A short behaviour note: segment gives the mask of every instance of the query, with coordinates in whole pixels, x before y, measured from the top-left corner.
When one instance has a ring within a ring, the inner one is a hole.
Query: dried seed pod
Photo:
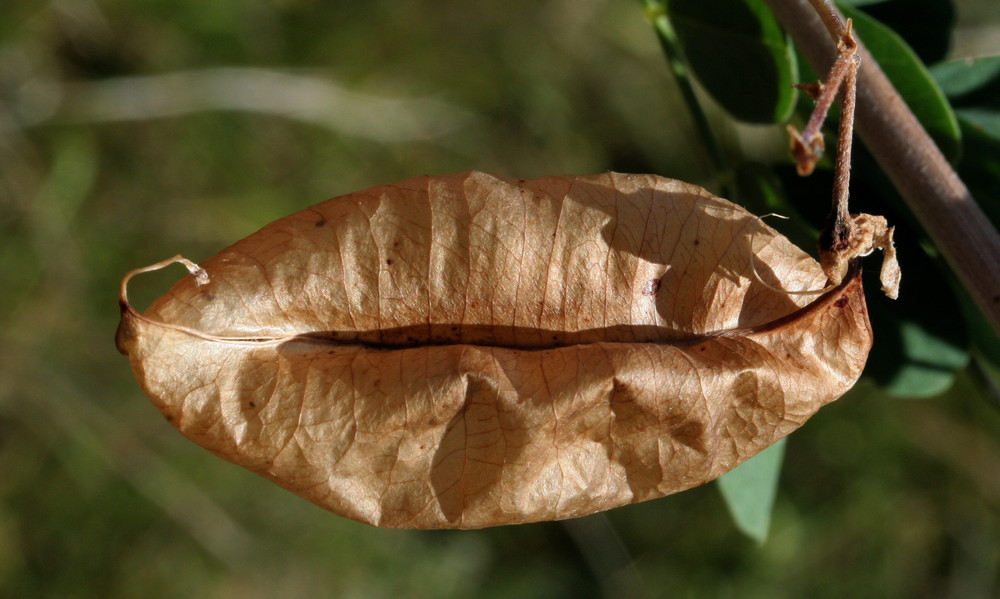
[[[683,490],[712,480],[782,437],[855,384],[872,341],[856,262],[838,286],[815,298],[785,292],[820,289],[828,279],[820,265],[750,213],[695,186],[654,176],[613,174],[518,181],[474,172],[409,180],[344,196],[281,219],[203,262],[142,315],[129,306],[124,290],[117,342],[154,404],[187,436],[225,459],[250,469],[333,512],[374,525],[417,528],[469,528],[574,517]]]

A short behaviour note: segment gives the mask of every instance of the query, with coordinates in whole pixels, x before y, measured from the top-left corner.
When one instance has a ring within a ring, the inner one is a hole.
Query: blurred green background
[[[868,380],[790,437],[769,540],[760,546],[737,532],[714,485],[584,519],[485,530],[424,532],[381,530],[333,516],[247,472],[216,459],[180,436],[146,400],[112,341],[117,319],[116,293],[122,273],[180,252],[197,262],[278,217],[336,195],[422,174],[477,169],[520,177],[613,170],[656,173],[718,188],[713,169],[670,77],[641,3],[630,0],[510,0],[413,2],[288,0],[101,0],[5,0],[0,21],[0,549],[0,597],[305,597],[984,597],[1000,595],[1000,410],[971,370],[960,371],[947,393],[923,400],[888,398]],[[960,1],[950,57],[1000,53],[1000,9],[995,0]],[[786,147],[780,127],[736,126],[708,109],[724,143],[762,161],[781,160]],[[131,293],[140,308],[180,276],[179,270],[147,276]]]

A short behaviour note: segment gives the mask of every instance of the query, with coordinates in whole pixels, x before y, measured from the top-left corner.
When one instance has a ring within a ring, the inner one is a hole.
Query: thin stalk
[[[865,48],[860,40],[859,51],[864,68],[858,73],[857,128],[860,137],[872,153],[996,331],[1000,331],[1000,236],[968,190]],[[836,41],[843,27],[843,20],[830,3],[823,0],[765,0],[776,17],[817,72],[826,72],[837,56]]]
[[[841,107],[836,164],[834,182],[833,212],[830,217],[837,222],[848,222],[850,217],[848,208],[849,192],[856,100],[858,64],[858,58],[855,53],[851,57],[844,81]]]
[[[684,55],[672,25],[667,15],[664,3],[658,0],[644,0],[646,14],[653,26],[666,59],[694,123],[705,145],[716,172],[726,173],[729,171],[727,161],[709,123],[708,119],[697,98]]]
[[[838,56],[824,82],[813,84],[802,84],[795,86],[812,95],[816,103],[810,118],[800,135],[791,124],[787,127],[792,139],[792,154],[796,161],[798,173],[803,176],[811,174],[824,149],[824,143],[821,128],[838,93],[851,94],[850,103],[852,111],[855,104],[856,86],[856,73],[858,65],[857,47],[851,30],[842,32],[841,42],[838,46]],[[850,72],[850,77],[850,87],[844,83]],[[853,125],[853,113],[850,118]]]

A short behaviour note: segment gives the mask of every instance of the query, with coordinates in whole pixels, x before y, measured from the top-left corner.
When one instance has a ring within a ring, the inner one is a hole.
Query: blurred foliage
[[[828,170],[798,180],[786,163],[781,126],[749,127],[733,120],[699,90],[712,130],[733,164],[733,173],[718,172],[637,2],[628,0],[395,3],[298,0],[164,1],[12,0],[0,23],[0,346],[0,597],[741,597],[991,597],[1000,593],[1000,416],[996,406],[996,338],[976,320],[933,247],[863,151],[855,168],[854,209],[886,214],[898,225],[904,285],[898,304],[869,293],[876,345],[865,381],[790,437],[767,542],[759,547],[733,527],[717,490],[705,488],[583,519],[469,532],[382,531],[332,516],[257,477],[212,457],[177,434],[145,400],[113,343],[118,279],[125,271],[179,252],[198,260],[278,217],[334,195],[412,176],[475,168],[520,177],[613,170],[654,172],[720,189],[733,185],[740,197],[797,218],[785,224],[801,238],[820,225],[831,189]],[[988,211],[997,216],[1000,144],[994,128],[996,75],[933,71],[959,116],[963,148],[957,166]],[[1000,36],[1000,13],[994,0],[956,1],[956,17],[910,20],[911,13],[953,15],[947,1],[853,2],[894,30],[929,63],[945,58],[949,37]],[[178,273],[151,275],[132,292],[138,305],[160,294]],[[901,381],[897,393],[944,393],[925,402],[898,401],[885,394]],[[913,369],[938,376],[933,385],[906,373]]]
[[[753,123],[768,123],[783,122],[791,116],[798,94],[791,85],[798,82],[797,65],[793,48],[787,34],[783,31],[763,0],[719,0],[709,3],[698,0],[671,0],[657,3],[675,26],[678,38],[694,73],[707,92],[738,120]]]
[[[779,477],[787,438],[783,438],[752,457],[718,479],[718,485],[723,497],[737,527],[748,536],[760,543],[764,543],[768,537],[771,516],[778,486],[777,482]]]

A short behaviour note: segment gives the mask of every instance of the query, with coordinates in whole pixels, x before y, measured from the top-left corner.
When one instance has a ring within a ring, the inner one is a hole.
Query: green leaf
[[[942,92],[914,52],[896,33],[864,13],[846,6],[840,6],[845,15],[853,19],[856,32],[910,108],[941,150],[950,161],[955,161],[961,152],[961,134],[956,117]]]
[[[959,176],[967,185],[980,206],[984,210],[995,226],[1000,227],[1000,196],[997,192],[1000,187],[1000,135],[996,135],[996,127],[987,127],[986,121],[991,120],[995,123],[1000,117],[997,112],[993,112],[993,116],[981,115],[980,122],[969,120],[967,116],[976,119],[976,114],[966,115],[963,108],[959,119],[963,134],[963,157],[958,166]]]
[[[779,123],[789,118],[794,110],[797,95],[791,85],[798,82],[796,57],[788,37],[781,29],[763,0],[669,0],[668,15],[673,24],[689,65],[703,86],[720,105],[736,119],[756,123]]]
[[[772,445],[718,479],[718,485],[733,520],[739,530],[759,543],[764,543],[767,539],[773,505],[775,500],[786,440],[782,439]]]
[[[982,133],[995,139],[1000,139],[1000,111],[992,110],[985,108],[961,108],[956,111],[957,115],[965,122]]]
[[[986,57],[961,59],[940,63],[930,68],[930,73],[944,93],[950,98],[959,98],[968,94],[981,90],[991,84],[1000,84],[1000,56],[990,56]],[[1000,98],[995,94],[990,94],[996,105],[1000,105]]]
[[[925,328],[910,320],[902,320],[899,326],[905,355],[895,376],[885,385],[885,389],[892,394],[904,397],[922,398],[935,396],[947,390],[953,382],[955,372],[965,367],[968,363],[969,355],[967,351],[951,344],[946,340],[933,335]]]

